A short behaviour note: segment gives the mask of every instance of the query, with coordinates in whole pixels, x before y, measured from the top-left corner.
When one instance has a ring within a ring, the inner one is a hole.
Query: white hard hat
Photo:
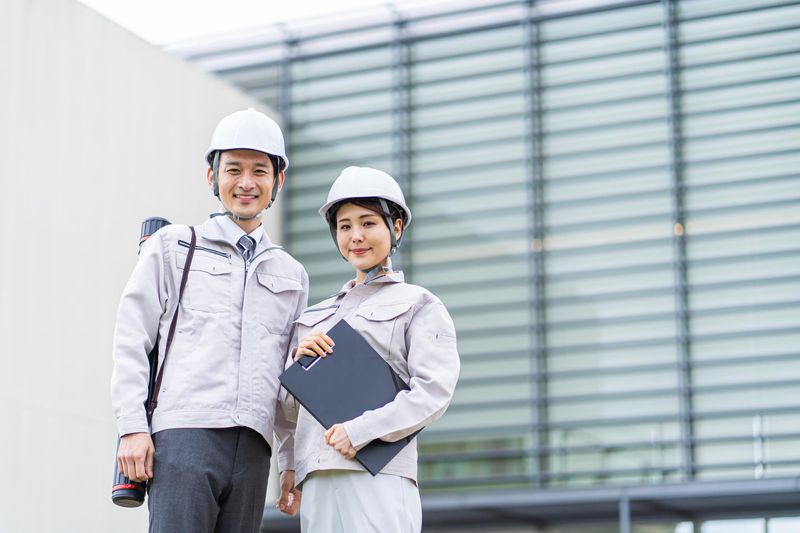
[[[411,212],[406,203],[402,190],[393,177],[382,171],[372,168],[351,166],[344,169],[337,178],[331,187],[326,202],[319,210],[320,215],[328,223],[328,213],[332,206],[343,200],[358,198],[381,198],[393,203],[402,209],[405,215],[404,227],[409,227],[412,217]]]
[[[263,113],[250,108],[249,109],[232,113],[221,120],[213,133],[210,145],[205,155],[206,160],[210,166],[215,151],[242,149],[249,149],[280,157],[284,165],[282,170],[286,169],[289,164],[285,149],[284,139],[281,129],[275,121]]]

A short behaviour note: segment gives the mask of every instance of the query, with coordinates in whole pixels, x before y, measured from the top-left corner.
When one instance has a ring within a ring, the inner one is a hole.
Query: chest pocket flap
[[[356,315],[360,316],[368,320],[375,321],[385,321],[392,320],[407,312],[413,307],[413,303],[394,303],[396,304],[373,305],[361,307],[356,311]]]
[[[295,322],[307,327],[312,327],[322,322],[334,314],[338,310],[338,306],[333,306],[329,307],[324,307],[316,309],[311,307],[302,313]]]
[[[270,274],[259,272],[257,275],[258,282],[270,291],[277,294],[288,291],[299,291],[303,290],[301,282],[294,279],[277,276]]]
[[[196,250],[190,268],[191,271],[200,271],[208,273],[212,275],[218,275],[227,274],[232,271],[232,266],[228,262],[209,257]],[[186,259],[186,254],[179,253],[175,255],[177,268],[182,271],[184,267]]]

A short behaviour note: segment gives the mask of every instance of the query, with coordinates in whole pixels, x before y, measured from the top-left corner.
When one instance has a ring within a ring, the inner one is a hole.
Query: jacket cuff
[[[359,449],[374,439],[370,434],[361,416],[343,423],[345,429],[353,447]]]
[[[150,433],[150,429],[146,417],[143,413],[142,415],[136,415],[122,416],[117,418],[117,425],[119,436],[123,436],[134,433]]]
[[[293,451],[287,451],[285,452],[279,452],[277,456],[277,460],[279,472],[281,473],[288,470],[296,470]]]

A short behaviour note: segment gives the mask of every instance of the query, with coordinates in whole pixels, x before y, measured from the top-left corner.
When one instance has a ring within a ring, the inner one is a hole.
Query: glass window
[[[632,76],[661,71],[665,65],[664,53],[659,50],[640,52],[623,56],[614,56],[606,58],[595,58],[587,52],[589,59],[563,64],[556,64],[548,65],[542,72],[542,80],[546,86],[556,86],[564,84],[585,83],[598,79],[606,79],[616,77]],[[653,44],[660,47],[661,42]]]
[[[526,125],[523,117],[517,116],[496,120],[485,120],[470,122],[449,126],[418,130],[413,137],[413,148],[419,152],[445,149],[465,144],[471,144],[498,141],[506,142],[510,140],[521,139],[526,135]]]
[[[546,111],[569,107],[573,107],[612,101],[625,104],[631,104],[637,101],[651,99],[660,103],[664,102],[666,98],[666,80],[662,74],[638,76],[634,79],[612,80],[604,80],[596,81],[590,84],[574,85],[548,88],[541,97]],[[647,117],[645,113],[633,115],[629,120],[640,120]],[[560,125],[554,122],[551,132]]]
[[[445,104],[454,100],[463,100],[488,96],[495,96],[524,91],[526,80],[521,71],[511,71],[487,75],[483,75],[447,81],[443,81],[421,85],[416,85],[411,88],[412,102],[415,107],[424,107],[439,104]]]
[[[625,418],[671,416],[677,415],[678,405],[677,397],[672,395],[646,397],[645,398],[629,399],[606,399],[596,398],[582,402],[574,402],[551,405],[549,409],[550,419],[554,422],[567,422],[589,424],[607,420],[619,422]]]
[[[417,62],[439,58],[448,58],[456,55],[480,52],[487,49],[504,48],[518,46],[522,38],[520,27],[507,27],[493,30],[473,31],[462,34],[441,38],[421,40],[411,45],[412,61]]]
[[[800,200],[800,187],[797,187],[797,179],[790,176],[786,176],[776,179],[764,179],[757,181],[731,184],[727,184],[723,187],[710,187],[691,189],[686,196],[686,207],[691,211],[706,209],[716,209],[724,207],[736,207],[769,202],[779,203],[788,200]]]
[[[621,297],[580,297],[561,302],[558,298],[547,306],[548,322],[554,324],[571,321],[595,321],[599,322],[623,319],[632,319],[640,315],[670,312],[674,306],[675,298],[671,292],[667,291],[650,295]]]
[[[759,83],[752,83],[729,87],[720,87],[713,90],[697,91],[691,91],[684,94],[682,98],[682,105],[685,111],[690,114],[684,119],[689,122],[694,120],[693,114],[698,113],[718,111],[734,111],[751,106],[763,106],[772,105],[776,102],[784,102],[794,100],[800,89],[800,78],[790,78],[764,81]]]
[[[800,6],[784,6],[774,8],[741,12],[717,17],[692,20],[686,20],[680,23],[681,35],[685,41],[720,39],[756,30],[771,30],[785,28],[787,21],[796,20],[800,15]],[[680,9],[683,16],[690,16],[697,9],[691,6],[694,2],[680,2]],[[747,7],[747,2],[738,2],[735,6],[736,10]],[[754,3],[756,7],[765,7],[764,3]],[[703,0],[699,4],[704,4]]]
[[[800,59],[795,55],[779,55],[771,58],[772,56],[741,59],[737,61],[708,65],[699,65],[695,67],[687,67],[682,70],[682,83],[687,91],[706,89],[729,86],[739,83],[745,83],[760,80],[770,81],[779,78],[786,78],[797,75],[800,71]]]
[[[683,121],[684,133],[688,137],[729,134],[767,128],[775,129],[797,126],[800,113],[800,103],[788,103],[783,105],[763,106],[741,110],[727,110],[715,113],[706,113],[698,117],[689,116]],[[787,129],[790,135],[792,130]]]
[[[373,68],[381,68],[392,62],[392,50],[388,47],[381,47],[358,51],[349,51],[345,53],[310,59],[299,59],[292,61],[291,68],[293,80],[298,82],[309,78],[338,75],[343,73]]]
[[[603,12],[587,14],[581,14],[559,18],[547,21],[541,25],[543,38],[547,40],[555,40],[584,35],[588,33],[594,33],[618,31],[622,31],[635,26],[661,23],[661,11],[660,6],[654,4],[621,9],[616,9]]]
[[[391,113],[393,98],[391,91],[376,91],[363,94],[357,94],[327,99],[312,100],[302,104],[297,104],[292,107],[293,120],[304,123],[313,123],[322,120],[337,120],[337,122],[350,122],[357,116],[370,115],[380,112]]]
[[[572,61],[589,57],[599,57],[608,55],[635,52],[643,48],[660,45],[663,39],[663,32],[659,24],[655,24],[651,27],[643,28],[617,33],[603,34],[546,43],[543,49],[542,61],[549,64],[563,62]]]
[[[682,54],[684,55],[687,67],[713,62],[778,53],[793,47],[800,38],[800,31],[794,30],[771,32],[765,35],[746,36],[733,39],[726,39],[722,41],[704,42],[700,44],[686,44],[682,49]],[[793,16],[797,16],[800,11],[795,7]]]
[[[548,381],[548,393],[554,396],[569,396],[596,395],[632,392],[641,392],[656,389],[677,388],[677,373],[672,369],[657,371],[588,373],[583,376],[557,377],[553,376]]]
[[[307,101],[322,98],[329,98],[335,96],[363,93],[391,88],[393,79],[391,70],[386,68],[373,71],[342,73],[336,76],[310,81],[293,83],[291,88],[292,100],[297,101]]]
[[[728,334],[701,337],[696,335],[692,340],[692,355],[694,359],[699,361],[762,356],[787,353],[800,343],[800,331],[788,331],[777,328],[771,328],[771,330],[761,331],[749,331],[745,334],[732,335]]]
[[[608,347],[596,346],[586,349],[565,347],[557,350],[551,350],[548,354],[548,370],[554,376],[561,372],[573,373],[580,372],[590,372],[598,370],[609,371],[616,369],[626,369],[648,365],[666,365],[675,364],[677,360],[677,348],[674,339],[667,339],[659,342],[649,342],[642,346],[614,346]]]
[[[596,106],[586,107],[562,106],[558,99],[560,94],[554,90],[546,90],[544,99],[552,98],[553,102],[552,107],[548,106],[543,112],[541,119],[543,126],[547,132],[553,132],[593,127],[598,128],[611,126],[633,121],[652,120],[658,120],[665,121],[668,114],[667,101],[660,93],[650,97],[628,101],[614,97],[610,102],[598,102]]]
[[[500,95],[498,96],[486,96],[479,99],[473,99],[462,101],[449,102],[438,105],[415,108],[411,118],[412,126],[416,129],[420,129],[451,124],[457,124],[468,120],[495,119],[502,117],[517,117],[524,112],[525,108],[521,95]]]
[[[735,390],[701,391],[696,392],[694,399],[694,406],[698,413],[708,412],[717,414],[728,411],[745,410],[757,411],[771,409],[788,409],[797,407],[797,399],[800,392],[800,385],[796,384],[792,385],[765,383],[756,383],[739,388]]]
[[[456,56],[440,60],[435,60],[420,62],[413,65],[412,74],[414,81],[421,84],[429,82],[471,75],[500,72],[506,70],[519,70],[523,64],[523,54],[519,47],[506,50],[483,52],[461,56]]]

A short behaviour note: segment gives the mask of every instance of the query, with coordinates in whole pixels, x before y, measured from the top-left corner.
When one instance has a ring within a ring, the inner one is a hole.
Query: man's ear
[[[213,193],[213,171],[211,167],[209,167],[207,171],[207,180],[208,184],[212,190]]]
[[[278,175],[278,184],[277,182],[278,187],[278,191],[282,190],[285,178],[285,171],[280,171]]]

